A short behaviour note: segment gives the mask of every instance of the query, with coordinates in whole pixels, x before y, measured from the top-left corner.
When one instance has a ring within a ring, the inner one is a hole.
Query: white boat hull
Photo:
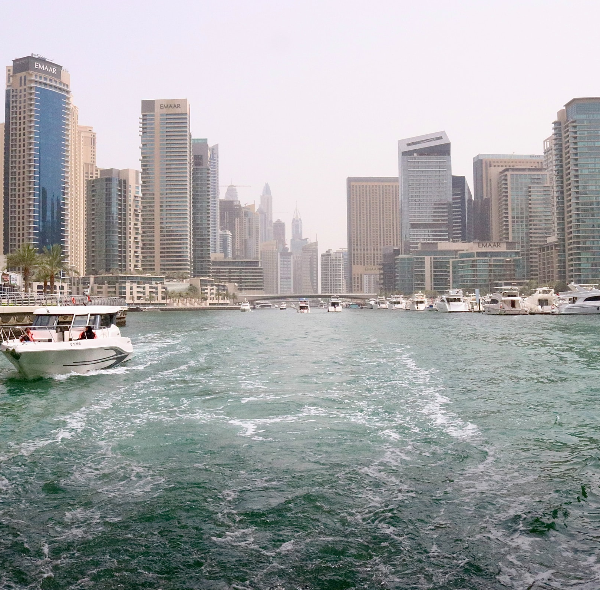
[[[600,314],[600,305],[596,304],[575,303],[573,304],[569,304],[562,306],[558,306],[554,311],[554,313],[559,314]]]
[[[84,374],[90,371],[113,368],[132,357],[133,349],[130,339],[119,336],[89,340],[76,340],[65,342],[21,342],[17,340],[3,342],[0,346],[0,350],[22,375],[28,379],[53,376],[74,373]]]
[[[467,312],[471,312],[468,302],[452,303],[442,301],[438,301],[436,305],[438,311],[444,313]]]

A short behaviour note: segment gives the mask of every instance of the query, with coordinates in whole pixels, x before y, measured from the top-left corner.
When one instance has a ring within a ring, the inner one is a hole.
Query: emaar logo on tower
[[[52,74],[57,75],[57,67],[44,64],[38,62],[34,62],[34,65],[35,69],[38,69],[46,72]]]
[[[181,108],[181,103],[176,103],[178,104],[160,104],[160,108],[161,110],[166,109],[170,109]]]

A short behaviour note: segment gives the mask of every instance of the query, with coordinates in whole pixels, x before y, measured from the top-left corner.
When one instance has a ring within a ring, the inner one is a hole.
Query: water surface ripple
[[[130,314],[124,333],[133,339],[136,355],[128,365],[92,375],[24,382],[3,358],[0,367],[0,588],[83,589],[144,588],[179,589],[532,589],[600,587],[600,467],[598,317],[494,317],[352,309],[336,315],[317,310],[309,315],[266,310],[245,314],[231,312]]]

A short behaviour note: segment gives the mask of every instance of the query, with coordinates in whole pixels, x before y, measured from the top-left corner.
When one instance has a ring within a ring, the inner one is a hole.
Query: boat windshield
[[[84,315],[78,315],[74,316],[72,324],[73,329],[74,328],[82,328],[86,326],[87,326],[88,320],[88,315],[86,314]]]
[[[34,319],[33,326],[38,327],[54,328],[56,326],[58,319],[58,315],[36,315]]]

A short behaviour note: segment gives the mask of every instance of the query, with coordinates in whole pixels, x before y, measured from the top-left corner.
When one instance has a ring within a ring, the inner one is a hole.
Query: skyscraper
[[[406,254],[417,247],[420,242],[440,242],[449,240],[451,233],[452,178],[451,163],[451,146],[447,134],[443,131],[430,134],[399,140],[399,169],[402,249]]]
[[[99,171],[99,177],[88,180],[86,211],[86,239],[88,246],[86,253],[86,274],[115,273],[128,274],[141,270],[141,204],[140,173],[136,170],[103,169]]]
[[[572,98],[558,114],[555,122],[553,135],[555,152],[554,163],[556,213],[558,241],[565,243],[566,265],[566,278],[568,282],[583,283],[600,283],[600,165],[600,97]]]
[[[209,147],[210,203],[210,250],[211,254],[215,254],[221,252],[220,245],[220,230],[219,199],[220,193],[219,182],[219,146],[216,144]]]
[[[545,170],[537,170],[529,168],[506,168],[499,173],[498,178],[499,216],[502,221],[500,240],[504,242],[514,242],[521,253],[524,263],[524,276],[529,279],[537,279],[538,273],[538,248],[546,243],[546,238],[551,236],[553,231],[552,216],[552,193],[548,177]]]
[[[480,241],[499,241],[502,231],[502,221],[500,212],[498,186],[498,177],[501,171],[507,168],[532,168],[538,170],[544,168],[544,157],[540,155],[480,154],[473,158],[474,204],[474,239]]]
[[[318,257],[318,242],[310,242],[304,245],[300,257],[300,262],[302,271],[301,276],[301,284],[296,287],[296,292],[304,294],[318,294],[319,290]]]
[[[321,255],[321,292],[328,294],[339,294],[347,292],[346,279],[346,272],[344,258],[345,250],[339,250],[333,251],[330,249]]]
[[[238,200],[228,199],[223,199],[220,203],[220,225],[221,229],[231,232],[232,244],[232,258],[237,259],[259,259],[260,253],[259,230],[259,222],[258,215],[254,209],[254,205],[242,206]]]
[[[290,243],[290,249],[292,253],[296,255],[300,255],[304,246],[308,243],[308,238],[303,238],[302,221],[297,206],[296,207],[291,225],[292,231],[292,235]]]
[[[142,229],[142,265],[144,272],[151,273],[189,275],[191,271],[192,246],[191,239],[191,158],[190,111],[187,99],[167,99],[163,100],[142,100],[141,137]]]
[[[349,287],[352,293],[378,292],[382,260],[382,250],[384,246],[399,247],[400,240],[399,182],[397,178],[379,177],[356,177],[347,179],[347,223],[349,275],[351,283]]]
[[[261,221],[260,232],[261,230],[261,242],[267,242],[273,240],[273,228],[272,205],[272,198],[270,186],[267,182],[264,186],[260,199],[259,213]]]
[[[4,253],[13,252],[23,244],[31,242],[37,250],[57,244],[62,245],[65,256],[69,261],[70,231],[68,216],[70,204],[69,173],[71,127],[71,95],[69,74],[59,65],[39,56],[33,55],[13,60],[13,65],[7,67],[6,88],[4,181]]]
[[[239,200],[238,196],[238,192],[236,186],[234,185],[229,185],[226,191],[225,195],[224,200],[229,201],[237,201]]]
[[[279,286],[279,252],[275,240],[261,243],[261,264],[264,274],[264,289],[266,294],[277,294]]]
[[[285,233],[285,223],[278,218],[273,224],[273,238],[277,243],[279,249],[282,250],[285,246],[286,242]]]
[[[210,157],[210,149],[206,139],[194,139],[192,141],[192,248],[192,277],[209,277],[211,272],[211,214]]]
[[[450,240],[457,242],[471,242],[473,239],[473,200],[471,192],[465,177],[452,175],[452,200],[451,229]]]

